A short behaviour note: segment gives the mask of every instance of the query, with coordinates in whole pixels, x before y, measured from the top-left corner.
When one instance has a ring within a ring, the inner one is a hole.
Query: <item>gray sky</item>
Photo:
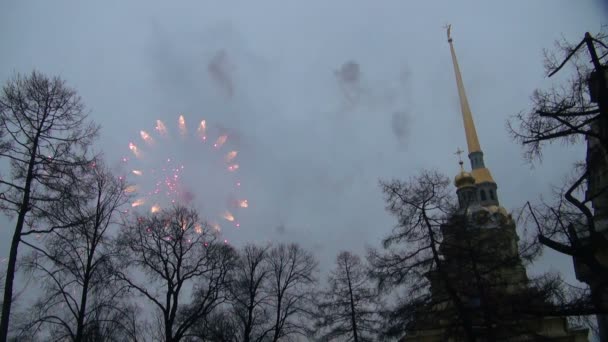
[[[226,224],[222,231],[231,242],[296,241],[316,252],[323,269],[329,268],[340,249],[363,252],[366,245],[375,246],[393,228],[394,220],[385,211],[377,179],[406,178],[425,168],[436,168],[452,177],[458,170],[455,148],[466,148],[449,50],[443,25],[449,22],[486,162],[498,184],[501,203],[510,210],[537,198],[564,177],[571,163],[583,157],[583,147],[556,146],[547,150],[543,164],[531,169],[522,159],[520,146],[511,141],[504,125],[508,116],[530,107],[529,97],[535,88],[551,85],[543,74],[542,51],[562,36],[577,42],[586,31],[596,32],[606,20],[606,8],[596,1],[431,1],[259,1],[225,2],[197,1],[2,1],[0,5],[0,79],[2,83],[15,72],[28,73],[34,68],[48,74],[59,75],[79,91],[93,118],[104,129],[98,145],[111,165],[129,153],[128,142],[140,143],[139,130],[152,132],[156,119],[162,119],[175,135],[156,151],[174,151],[176,159],[190,162],[188,181],[199,204],[207,201],[205,190],[215,184],[231,184],[232,178],[208,168],[208,145],[192,145],[175,138],[178,114],[183,113],[189,125],[205,119],[211,128],[229,135],[227,146],[238,150],[240,192],[250,205],[239,213],[240,229]],[[349,104],[334,72],[351,59],[360,65],[361,76],[357,102]],[[571,275],[570,260],[547,253],[534,270],[563,269]],[[7,256],[12,227],[9,223],[0,232],[0,257]],[[229,191],[217,186],[211,195],[230,196]],[[216,61],[219,51],[226,53],[223,61]]]

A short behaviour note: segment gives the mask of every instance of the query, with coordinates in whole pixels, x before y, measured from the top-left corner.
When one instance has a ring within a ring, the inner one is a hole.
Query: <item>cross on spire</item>
[[[461,156],[463,152],[464,154],[464,151],[459,148],[457,148],[456,152],[454,154],[458,156],[459,164],[461,166],[461,170],[463,167],[463,162]]]
[[[461,154],[465,152],[459,148],[457,148],[456,152],[454,154],[458,156],[459,162],[462,163]]]

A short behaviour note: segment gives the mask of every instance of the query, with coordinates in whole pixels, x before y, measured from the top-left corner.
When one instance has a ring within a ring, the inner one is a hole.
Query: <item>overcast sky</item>
[[[378,179],[405,178],[432,167],[452,177],[459,171],[454,150],[466,147],[450,55],[443,24],[452,23],[452,34],[486,162],[498,184],[501,204],[510,210],[549,192],[551,183],[559,183],[573,162],[583,158],[583,146],[548,148],[543,164],[532,169],[523,161],[521,147],[511,141],[504,125],[509,116],[530,107],[533,89],[550,85],[543,72],[542,51],[562,36],[571,41],[580,41],[585,31],[597,32],[606,21],[606,7],[599,1],[538,0],[502,1],[285,1],[0,1],[0,80],[3,84],[14,72],[28,73],[33,69],[61,77],[79,91],[94,120],[103,126],[98,146],[112,166],[129,153],[128,142],[140,143],[139,130],[152,132],[157,119],[163,120],[173,135],[148,152],[145,167],[150,167],[162,151],[175,153],[175,159],[188,164],[186,181],[198,205],[211,207],[209,195],[248,199],[249,208],[238,211],[239,228],[222,222],[224,235],[237,246],[250,241],[295,241],[315,251],[324,269],[330,267],[340,249],[363,252],[366,246],[376,246],[396,223],[385,211]],[[177,118],[182,112],[191,133],[199,121],[205,118],[212,136],[229,135],[223,151],[210,152],[209,145],[178,139]],[[233,174],[215,171],[210,160],[231,149],[238,150],[239,170]],[[532,270],[565,270],[571,278],[571,260],[548,253]],[[358,84],[340,84],[335,71],[351,60],[361,67]],[[7,223],[0,232],[0,257],[6,257],[13,226]],[[237,178],[242,184],[237,195],[230,187]]]

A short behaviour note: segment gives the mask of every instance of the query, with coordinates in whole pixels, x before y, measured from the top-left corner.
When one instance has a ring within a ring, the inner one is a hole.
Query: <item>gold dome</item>
[[[461,172],[455,176],[454,183],[457,188],[459,188],[467,186],[474,186],[475,184],[475,179],[472,174],[463,170],[461,170]]]

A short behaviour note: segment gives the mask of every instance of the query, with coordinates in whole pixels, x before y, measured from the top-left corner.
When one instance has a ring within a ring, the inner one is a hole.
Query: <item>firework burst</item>
[[[231,144],[228,135],[210,128],[205,120],[199,120],[196,129],[188,130],[187,125],[188,120],[183,114],[176,118],[174,126],[158,119],[150,130],[140,130],[139,139],[129,142],[128,147],[131,152],[129,156],[124,156],[121,161],[129,178],[134,185],[128,187],[126,191],[133,194],[135,199],[130,205],[134,208],[146,210],[155,214],[164,208],[177,204],[189,205],[198,208],[214,230],[220,231],[222,225],[227,226],[240,227],[239,212],[249,206],[248,200],[239,196],[241,182],[238,177],[238,153]]]

